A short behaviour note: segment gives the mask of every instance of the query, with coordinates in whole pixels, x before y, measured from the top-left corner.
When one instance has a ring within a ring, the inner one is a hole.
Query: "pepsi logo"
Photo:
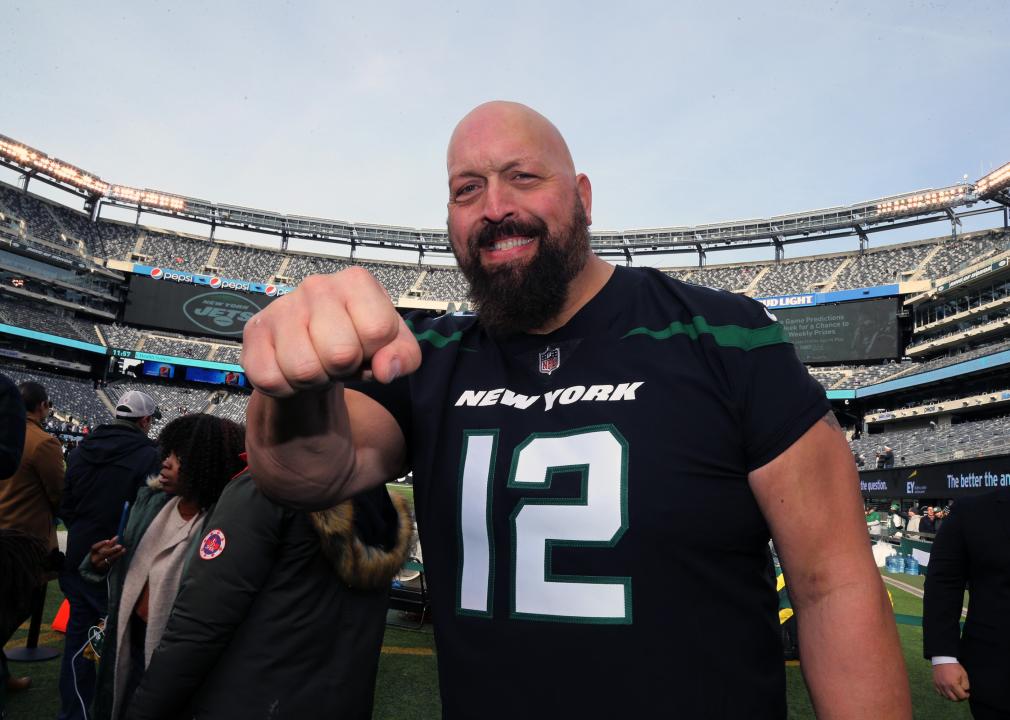
[[[164,272],[160,267],[153,267],[150,272],[150,277],[154,279],[162,279]]]
[[[264,293],[269,296],[275,296],[277,293],[277,286],[269,284],[265,286]]]
[[[217,276],[211,276],[209,283],[210,287],[214,288],[218,288],[221,286],[222,282],[221,278]]]

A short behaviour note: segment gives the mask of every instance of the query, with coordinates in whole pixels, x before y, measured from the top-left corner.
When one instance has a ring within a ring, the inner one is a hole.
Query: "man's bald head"
[[[494,153],[509,150],[524,156],[534,154],[560,174],[575,177],[574,164],[568,146],[558,129],[545,117],[526,105],[508,101],[491,101],[478,106],[469,113],[458,123],[451,136],[447,154],[447,169],[451,180],[454,172],[478,169],[495,159]],[[478,168],[469,168],[472,163],[477,163]]]

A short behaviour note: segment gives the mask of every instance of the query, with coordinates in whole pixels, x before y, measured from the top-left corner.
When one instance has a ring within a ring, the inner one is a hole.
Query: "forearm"
[[[866,717],[868,701],[873,703],[874,712],[893,720],[912,718],[907,674],[892,611],[880,578],[874,569],[859,568],[840,578],[839,568],[833,568],[831,587],[807,601],[794,602],[796,607],[803,671],[818,718],[822,720],[854,720]]]
[[[246,445],[250,469],[257,484],[264,493],[281,503],[301,509],[317,510],[330,507],[343,498],[344,487],[353,475],[355,456],[342,384],[328,390],[299,393],[287,398],[273,398],[255,391],[250,399],[247,418]]]

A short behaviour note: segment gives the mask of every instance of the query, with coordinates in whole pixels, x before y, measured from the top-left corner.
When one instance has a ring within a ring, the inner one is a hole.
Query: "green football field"
[[[440,717],[436,661],[431,627],[428,623],[418,630],[395,626],[417,624],[415,619],[391,610],[380,659],[374,715],[377,720],[419,720]],[[971,720],[967,704],[954,704],[938,697],[932,688],[930,666],[921,656],[922,629],[914,624],[899,624],[898,628],[908,671],[916,720]],[[30,675],[33,679],[32,689],[7,697],[7,709],[10,720],[50,720],[57,715],[59,703],[57,690],[59,658],[41,663],[10,663],[12,675]],[[799,666],[795,662],[786,668],[790,720],[811,720],[815,718]],[[55,615],[62,598],[56,581],[49,585],[39,645],[63,649],[63,635],[48,628]],[[896,615],[908,622],[922,615],[922,600],[914,594],[889,585]],[[923,577],[882,574],[921,591]],[[24,646],[27,633],[26,623],[5,647],[14,648]],[[866,698],[866,720],[888,720],[874,711],[873,698]],[[403,494],[412,502],[414,489],[409,485],[389,485],[391,491]],[[663,716],[678,717],[672,708],[656,708]]]
[[[381,656],[374,717],[380,720],[417,720],[439,717],[436,664],[430,624],[419,631],[388,626]],[[929,664],[921,658],[922,631],[918,626],[898,625],[909,674],[916,720],[970,720],[967,704],[956,705],[937,697],[932,689]],[[34,685],[29,691],[8,697],[8,717],[12,720],[51,720],[58,711],[57,685],[59,664],[57,660],[38,663],[10,663],[13,675],[30,674]],[[799,667],[789,666],[787,670],[789,717],[796,720],[814,719],[813,713]],[[921,616],[922,600],[907,592],[891,588],[895,612],[902,615]],[[61,597],[55,582],[50,584],[45,615],[46,623],[54,617]],[[63,635],[50,630],[45,624],[39,644],[62,649]],[[6,647],[11,648],[23,646],[28,628],[23,627]],[[880,717],[873,712],[873,698],[867,698],[867,720]],[[410,619],[391,611],[389,620],[409,623]],[[915,584],[914,578],[894,576],[898,579]]]

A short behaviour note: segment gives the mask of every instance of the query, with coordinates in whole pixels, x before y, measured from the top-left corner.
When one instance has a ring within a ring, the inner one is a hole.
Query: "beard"
[[[570,283],[586,265],[590,251],[590,237],[585,211],[580,199],[576,197],[568,225],[551,234],[544,220],[534,216],[527,220],[509,220],[496,224],[488,224],[467,238],[465,257],[456,251],[457,262],[470,287],[468,296],[478,313],[483,326],[494,336],[507,336],[530,331],[544,326],[561,312],[568,297]],[[527,262],[505,263],[490,269],[481,264],[480,251],[498,239],[517,236],[528,237],[537,240],[537,253]]]

